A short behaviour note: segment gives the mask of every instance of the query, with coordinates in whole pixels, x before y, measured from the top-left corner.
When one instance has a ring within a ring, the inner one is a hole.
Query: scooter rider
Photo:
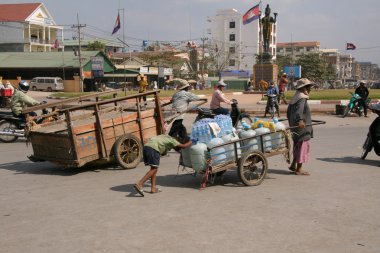
[[[190,87],[190,85],[187,80],[181,79],[177,79],[179,80],[176,80],[178,92],[175,93],[172,97],[172,106],[178,113],[182,113],[186,111],[188,108],[190,102],[200,100],[200,98],[196,95],[188,91]],[[178,116],[174,122],[173,123],[171,128],[169,132],[169,135],[175,138],[180,138],[183,140],[187,138],[187,131],[184,125],[183,124],[184,115],[182,114],[182,115]]]
[[[221,80],[217,83],[217,87],[213,94],[210,104],[210,109],[214,112],[212,113],[218,114],[229,115],[230,113],[228,109],[226,108],[221,107],[221,104],[222,102],[230,105],[232,104],[232,101],[228,100],[223,93],[224,88],[228,85],[222,80]]]
[[[364,81],[360,81],[359,87],[356,88],[355,93],[359,95],[361,98],[364,111],[364,116],[367,117],[367,106],[366,101],[368,97],[369,93],[368,89],[365,85],[365,83]]]
[[[24,118],[24,115],[20,112],[24,109],[29,106],[39,105],[41,103],[26,94],[28,92],[29,88],[30,87],[28,82],[24,81],[20,81],[19,84],[18,90],[15,89],[14,93],[11,100],[11,108],[13,115],[20,118]],[[38,115],[34,112],[30,112],[29,115],[32,116],[36,116]]]
[[[272,95],[276,95],[277,97],[279,96],[279,92],[278,88],[274,85],[274,82],[270,82],[266,94],[268,97],[267,103],[264,115],[265,118],[266,116],[266,115],[269,111],[269,106],[270,100],[271,100],[269,96]],[[278,117],[280,117],[280,114],[278,102],[277,98],[273,100],[272,100],[277,111]]]

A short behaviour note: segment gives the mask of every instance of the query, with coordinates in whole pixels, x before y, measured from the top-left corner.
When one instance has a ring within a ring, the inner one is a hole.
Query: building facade
[[[319,53],[320,49],[320,42],[316,41],[313,41],[309,42],[285,42],[277,43],[277,55],[282,56],[290,56],[293,58],[294,62],[300,55],[310,53]]]
[[[208,33],[211,34],[210,47],[216,51],[218,56],[217,59],[220,70],[240,70],[252,72],[253,65],[255,64],[255,58],[259,51],[259,30],[258,19],[246,25],[243,25],[242,18],[242,14],[235,9],[224,9],[217,11],[216,15],[208,19],[211,25],[211,29],[208,29]],[[276,29],[271,30],[275,33]]]
[[[0,4],[0,52],[46,52],[62,50],[64,49],[60,44],[63,39],[63,27],[57,26],[53,18],[45,6],[41,3],[24,3],[22,4]]]

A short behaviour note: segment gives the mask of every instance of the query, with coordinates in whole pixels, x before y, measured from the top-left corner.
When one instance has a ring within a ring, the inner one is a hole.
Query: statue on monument
[[[259,20],[260,22],[260,28],[262,33],[263,43],[263,53],[268,54],[270,53],[269,49],[271,33],[272,31],[272,27],[276,22],[277,13],[274,13],[274,17],[272,17],[270,16],[271,10],[269,6],[269,4],[268,3],[265,9],[265,16]]]

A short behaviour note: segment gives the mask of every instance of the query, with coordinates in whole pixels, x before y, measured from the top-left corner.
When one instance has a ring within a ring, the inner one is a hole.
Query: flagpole
[[[122,8],[123,14],[123,40],[125,43],[125,13],[124,8]],[[123,67],[124,71],[123,69],[124,75],[124,79],[125,85],[126,87],[126,65],[124,60],[124,69]]]

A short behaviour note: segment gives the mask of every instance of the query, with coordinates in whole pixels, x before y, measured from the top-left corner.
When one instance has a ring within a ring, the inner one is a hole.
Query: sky
[[[57,24],[64,26],[64,37],[69,38],[75,34],[71,31],[71,26],[77,23],[77,14],[79,18],[79,23],[87,26],[83,29],[85,38],[109,38],[114,26],[118,10],[120,10],[122,28],[113,37],[122,39],[124,30],[125,41],[130,44],[132,49],[141,49],[142,40],[175,42],[176,41],[200,40],[200,38],[209,36],[206,29],[210,27],[207,18],[215,15],[218,9],[235,9],[243,15],[248,10],[260,1],[236,0],[101,0],[48,0],[40,2],[45,5]],[[272,0],[274,1],[261,1],[262,11],[268,3],[273,12],[277,12],[278,36],[278,42],[319,41],[322,49],[338,49],[345,53],[350,53],[358,61],[369,61],[380,65],[380,33],[377,25],[380,24],[380,0]],[[0,0],[0,3],[22,3],[39,2],[38,0]],[[356,50],[345,52],[347,42],[356,44]],[[251,23],[252,29],[256,26]]]

